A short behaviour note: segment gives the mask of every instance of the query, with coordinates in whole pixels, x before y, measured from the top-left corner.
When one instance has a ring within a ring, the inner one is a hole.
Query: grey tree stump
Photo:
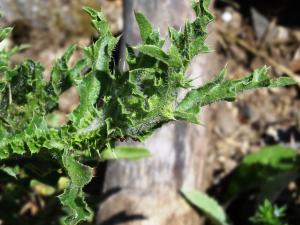
[[[104,188],[106,192],[118,187],[122,190],[111,197],[101,205],[98,214],[98,223],[104,225],[109,224],[152,225],[190,225],[201,224],[201,220],[191,208],[187,205],[178,192],[181,188],[203,190],[205,187],[205,164],[207,147],[205,127],[179,122],[166,125],[159,130],[143,145],[151,151],[152,157],[136,162],[120,161],[109,163],[106,173]],[[180,28],[188,18],[192,18],[194,15],[189,0],[125,0],[125,41],[131,44],[136,44],[139,40],[139,33],[133,15],[133,9],[143,11],[160,30],[163,35],[167,35],[167,26],[172,25],[175,27]],[[196,81],[199,84],[208,79],[210,75],[214,74],[218,68],[215,54],[209,54],[197,57],[190,68],[188,76],[201,78]],[[213,46],[213,37],[210,42]]]

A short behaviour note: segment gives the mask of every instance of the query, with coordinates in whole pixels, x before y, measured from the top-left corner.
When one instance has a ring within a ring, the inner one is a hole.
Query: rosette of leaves
[[[265,200],[261,205],[259,205],[254,216],[250,218],[250,220],[253,224],[258,225],[289,225],[283,221],[286,215],[286,208],[285,206],[281,207],[276,206],[278,205],[273,205],[269,200]]]
[[[169,30],[170,46],[167,51],[163,50],[165,41],[141,12],[135,12],[136,19],[139,26],[142,42],[139,46],[127,46],[126,61],[128,65],[128,71],[121,71],[114,67],[112,56],[120,37],[114,37],[103,14],[90,8],[83,8],[91,17],[92,24],[99,34],[99,38],[89,46],[82,48],[85,56],[70,67],[69,61],[75,50],[75,45],[68,48],[63,56],[53,66],[50,81],[43,80],[43,66],[29,59],[22,64],[11,67],[10,62],[11,51],[0,50],[0,158],[3,168],[12,162],[33,157],[48,157],[49,161],[55,161],[70,179],[69,185],[59,197],[62,204],[69,213],[64,220],[65,224],[77,224],[83,221],[92,220],[93,213],[84,200],[83,187],[90,182],[93,176],[92,168],[96,164],[90,163],[109,159],[128,158],[136,159],[142,156],[147,156],[148,152],[144,149],[121,147],[116,147],[115,142],[119,139],[129,138],[141,141],[153,133],[155,129],[170,121],[181,120],[199,123],[198,117],[201,107],[220,100],[233,101],[239,93],[247,90],[265,87],[277,87],[294,84],[292,80],[286,77],[271,80],[267,75],[267,68],[264,67],[239,80],[225,80],[225,70],[221,71],[212,81],[200,87],[193,87],[190,80],[185,77],[188,66],[197,54],[210,52],[205,42],[207,35],[207,26],[214,18],[208,10],[209,0],[192,2],[197,18],[193,21],[186,23],[182,31],[178,31],[170,26]],[[80,98],[80,105],[68,115],[69,123],[59,126],[52,126],[49,120],[58,106],[58,101],[60,94],[73,86],[77,88]],[[182,89],[187,89],[188,93],[182,101],[177,101],[177,94]],[[10,32],[10,28],[0,29],[0,36],[2,41]]]

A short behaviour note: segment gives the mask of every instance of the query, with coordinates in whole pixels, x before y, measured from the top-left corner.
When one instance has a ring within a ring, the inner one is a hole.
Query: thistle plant
[[[247,90],[266,87],[278,87],[294,84],[294,81],[286,77],[269,79],[266,66],[239,80],[225,80],[225,70],[221,71],[212,81],[200,87],[193,87],[191,81],[185,75],[188,67],[195,56],[201,53],[208,53],[209,49],[205,43],[207,36],[207,26],[214,18],[208,10],[209,0],[192,1],[196,17],[194,21],[186,23],[182,31],[169,27],[170,48],[163,50],[165,41],[141,12],[134,12],[140,31],[142,42],[139,46],[126,46],[126,60],[129,70],[121,71],[113,65],[112,55],[121,37],[114,37],[103,14],[88,7],[84,8],[91,18],[92,24],[99,34],[98,39],[88,47],[81,48],[85,56],[70,66],[69,61],[77,47],[74,45],[68,48],[64,54],[53,66],[50,81],[43,80],[43,68],[40,63],[28,60],[19,65],[11,66],[10,57],[17,49],[0,51],[0,166],[5,173],[17,178],[16,184],[25,173],[30,180],[30,173],[24,169],[29,165],[34,166],[40,160],[49,164],[47,174],[55,174],[55,179],[68,178],[59,199],[67,214],[63,221],[64,224],[72,225],[85,221],[92,221],[93,213],[86,202],[83,187],[89,183],[93,177],[93,169],[99,161],[123,158],[137,158],[147,155],[147,150],[139,148],[115,146],[118,139],[132,139],[142,141],[165,123],[178,120],[199,123],[198,116],[203,106],[219,101],[233,101],[239,93]],[[58,108],[58,101],[61,94],[68,89],[75,86],[80,96],[80,105],[68,115],[69,121],[65,124],[59,126],[51,124],[51,119]],[[0,32],[1,41],[9,35],[11,28],[2,28]],[[181,89],[186,89],[189,93],[179,102],[177,97]],[[23,160],[29,160],[30,164],[22,165]]]

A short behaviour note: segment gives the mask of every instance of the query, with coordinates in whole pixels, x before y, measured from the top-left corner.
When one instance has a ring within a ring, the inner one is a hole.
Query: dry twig
[[[266,63],[275,68],[286,74],[296,81],[299,85],[300,83],[300,79],[299,75],[295,73],[290,69],[284,65],[279,62],[278,62],[271,57],[265,52],[259,50],[250,44],[243,40],[237,37],[235,34],[229,33],[225,31],[221,27],[217,27],[218,31],[222,34],[223,38],[228,42],[232,44],[236,44],[243,48],[254,55],[255,55],[263,59]]]

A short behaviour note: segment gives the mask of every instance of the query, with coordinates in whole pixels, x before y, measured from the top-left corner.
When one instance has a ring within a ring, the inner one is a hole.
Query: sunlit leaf
[[[182,192],[184,196],[187,200],[189,202],[204,213],[214,225],[229,225],[227,217],[225,212],[221,206],[213,199],[206,194],[202,192],[192,191],[182,191]]]
[[[144,148],[138,147],[134,147],[121,146],[111,149],[107,149],[102,152],[101,156],[106,160],[112,160],[125,159],[134,160],[141,159],[147,157],[151,156],[150,155],[149,151]]]

